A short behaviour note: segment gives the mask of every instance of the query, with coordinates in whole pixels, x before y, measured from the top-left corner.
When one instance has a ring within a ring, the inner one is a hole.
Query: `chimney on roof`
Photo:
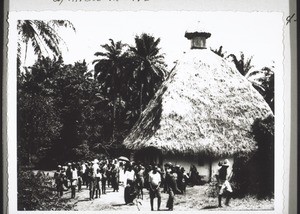
[[[206,39],[210,37],[211,35],[212,34],[208,32],[201,27],[199,23],[201,22],[198,22],[197,26],[193,28],[186,31],[185,33],[185,37],[190,40],[191,40],[191,49],[206,49]]]

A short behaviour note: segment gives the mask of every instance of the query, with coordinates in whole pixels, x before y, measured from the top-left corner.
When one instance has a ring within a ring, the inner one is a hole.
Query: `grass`
[[[71,210],[73,206],[67,205],[67,199],[59,198],[57,195],[56,189],[53,183],[53,177],[41,171],[36,172],[20,170],[18,173],[18,210]]]
[[[205,192],[209,186],[205,184],[204,186],[200,186],[188,187],[185,195],[176,195],[174,204],[175,210],[182,210],[185,208],[189,208],[195,210],[205,209],[222,210],[274,210],[274,199],[264,199],[260,200],[253,196],[247,196],[243,198],[232,198],[230,202],[230,206],[225,206],[218,208],[218,197],[212,197],[206,196]],[[222,199],[222,204],[224,204],[225,198]]]

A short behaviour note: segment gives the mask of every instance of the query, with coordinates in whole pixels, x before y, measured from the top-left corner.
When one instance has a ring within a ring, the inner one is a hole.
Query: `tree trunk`
[[[114,91],[113,93],[113,102],[112,117],[112,133],[111,144],[113,144],[115,137],[115,120],[116,106],[115,108],[116,102],[114,94]]]
[[[143,84],[141,84],[140,93],[140,118],[143,110]]]
[[[115,125],[116,109],[116,101],[115,84],[115,69],[113,69],[112,84],[112,96],[113,102],[112,119],[112,131],[111,146],[114,143],[115,139]]]
[[[25,65],[27,57],[28,46],[28,42],[26,42],[25,51],[24,64]]]
[[[212,178],[212,160],[213,159],[209,158],[209,182],[211,182]]]

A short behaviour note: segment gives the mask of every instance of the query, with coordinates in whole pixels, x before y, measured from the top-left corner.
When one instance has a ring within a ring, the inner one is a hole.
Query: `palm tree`
[[[70,28],[75,32],[75,28],[71,22],[66,20],[52,20],[47,22],[39,20],[19,20],[17,24],[18,38],[18,45],[17,52],[18,50],[17,58],[18,70],[21,65],[21,43],[25,43],[25,56],[24,61],[26,61],[27,53],[28,49],[28,45],[32,46],[35,54],[40,58],[45,51],[48,55],[52,54],[55,56],[61,55],[60,46],[59,46],[61,42],[65,43],[64,41],[57,32],[56,27],[65,27]]]
[[[227,52],[225,51],[223,51],[223,46],[220,46],[219,49],[212,49],[211,47],[211,51],[212,51],[216,54],[223,58],[224,58],[224,57]]]
[[[20,73],[20,68],[22,64],[21,55],[22,51],[22,47],[21,42],[25,45],[24,55],[25,53],[24,64],[27,56],[28,47],[30,44],[33,48],[34,52],[40,60],[43,56],[43,53],[46,52],[49,56],[51,52],[55,57],[61,58],[60,44],[63,40],[57,32],[56,28],[61,26],[70,28],[75,31],[73,24],[69,21],[63,20],[54,20],[47,22],[39,20],[19,20],[17,24],[18,39],[17,50],[17,72],[18,78],[22,79],[22,75]],[[29,151],[29,163],[30,165],[31,160]],[[31,141],[29,143],[29,149],[32,145]],[[34,93],[34,104],[35,102],[35,95]]]
[[[246,78],[251,82],[253,86],[264,98],[269,105],[273,112],[274,112],[274,70],[273,72],[274,67],[268,68],[270,67],[264,67],[260,70],[257,70],[250,72],[246,75]]]
[[[253,68],[253,65],[252,67],[251,63],[253,56],[252,56],[249,58],[245,59],[245,56],[243,52],[240,52],[240,59],[236,59],[238,58],[233,54],[228,55],[226,58],[227,58],[231,57],[238,71],[244,76],[248,73],[251,68]]]
[[[165,78],[166,76],[166,65],[164,61],[164,55],[160,53],[160,49],[158,46],[160,42],[160,38],[155,39],[153,36],[144,33],[139,36],[135,36],[135,47],[130,47],[130,52],[133,59],[134,64],[133,77],[137,82],[139,86],[140,115],[143,109],[143,103],[144,97],[144,93],[149,99],[153,95],[155,91]]]
[[[120,99],[120,91],[122,87],[122,71],[124,71],[125,63],[127,57],[127,53],[123,51],[125,46],[121,41],[116,42],[109,38],[110,44],[101,45],[105,52],[96,52],[94,56],[100,56],[101,58],[93,61],[93,64],[95,64],[94,70],[94,77],[100,82],[103,89],[106,89],[102,92],[109,96],[111,101],[113,101],[108,105],[112,105],[112,132],[111,145],[115,140],[115,130],[116,108],[116,101]]]

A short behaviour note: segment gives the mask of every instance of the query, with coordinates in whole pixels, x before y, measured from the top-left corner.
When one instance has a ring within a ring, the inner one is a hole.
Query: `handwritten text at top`
[[[103,1],[110,2],[114,2],[123,1],[121,0],[51,0],[54,2],[60,3],[58,4],[60,5],[64,2],[78,3],[79,2],[102,2],[100,1],[105,2]],[[127,0],[130,1],[136,2],[140,2],[151,1],[149,0]]]

